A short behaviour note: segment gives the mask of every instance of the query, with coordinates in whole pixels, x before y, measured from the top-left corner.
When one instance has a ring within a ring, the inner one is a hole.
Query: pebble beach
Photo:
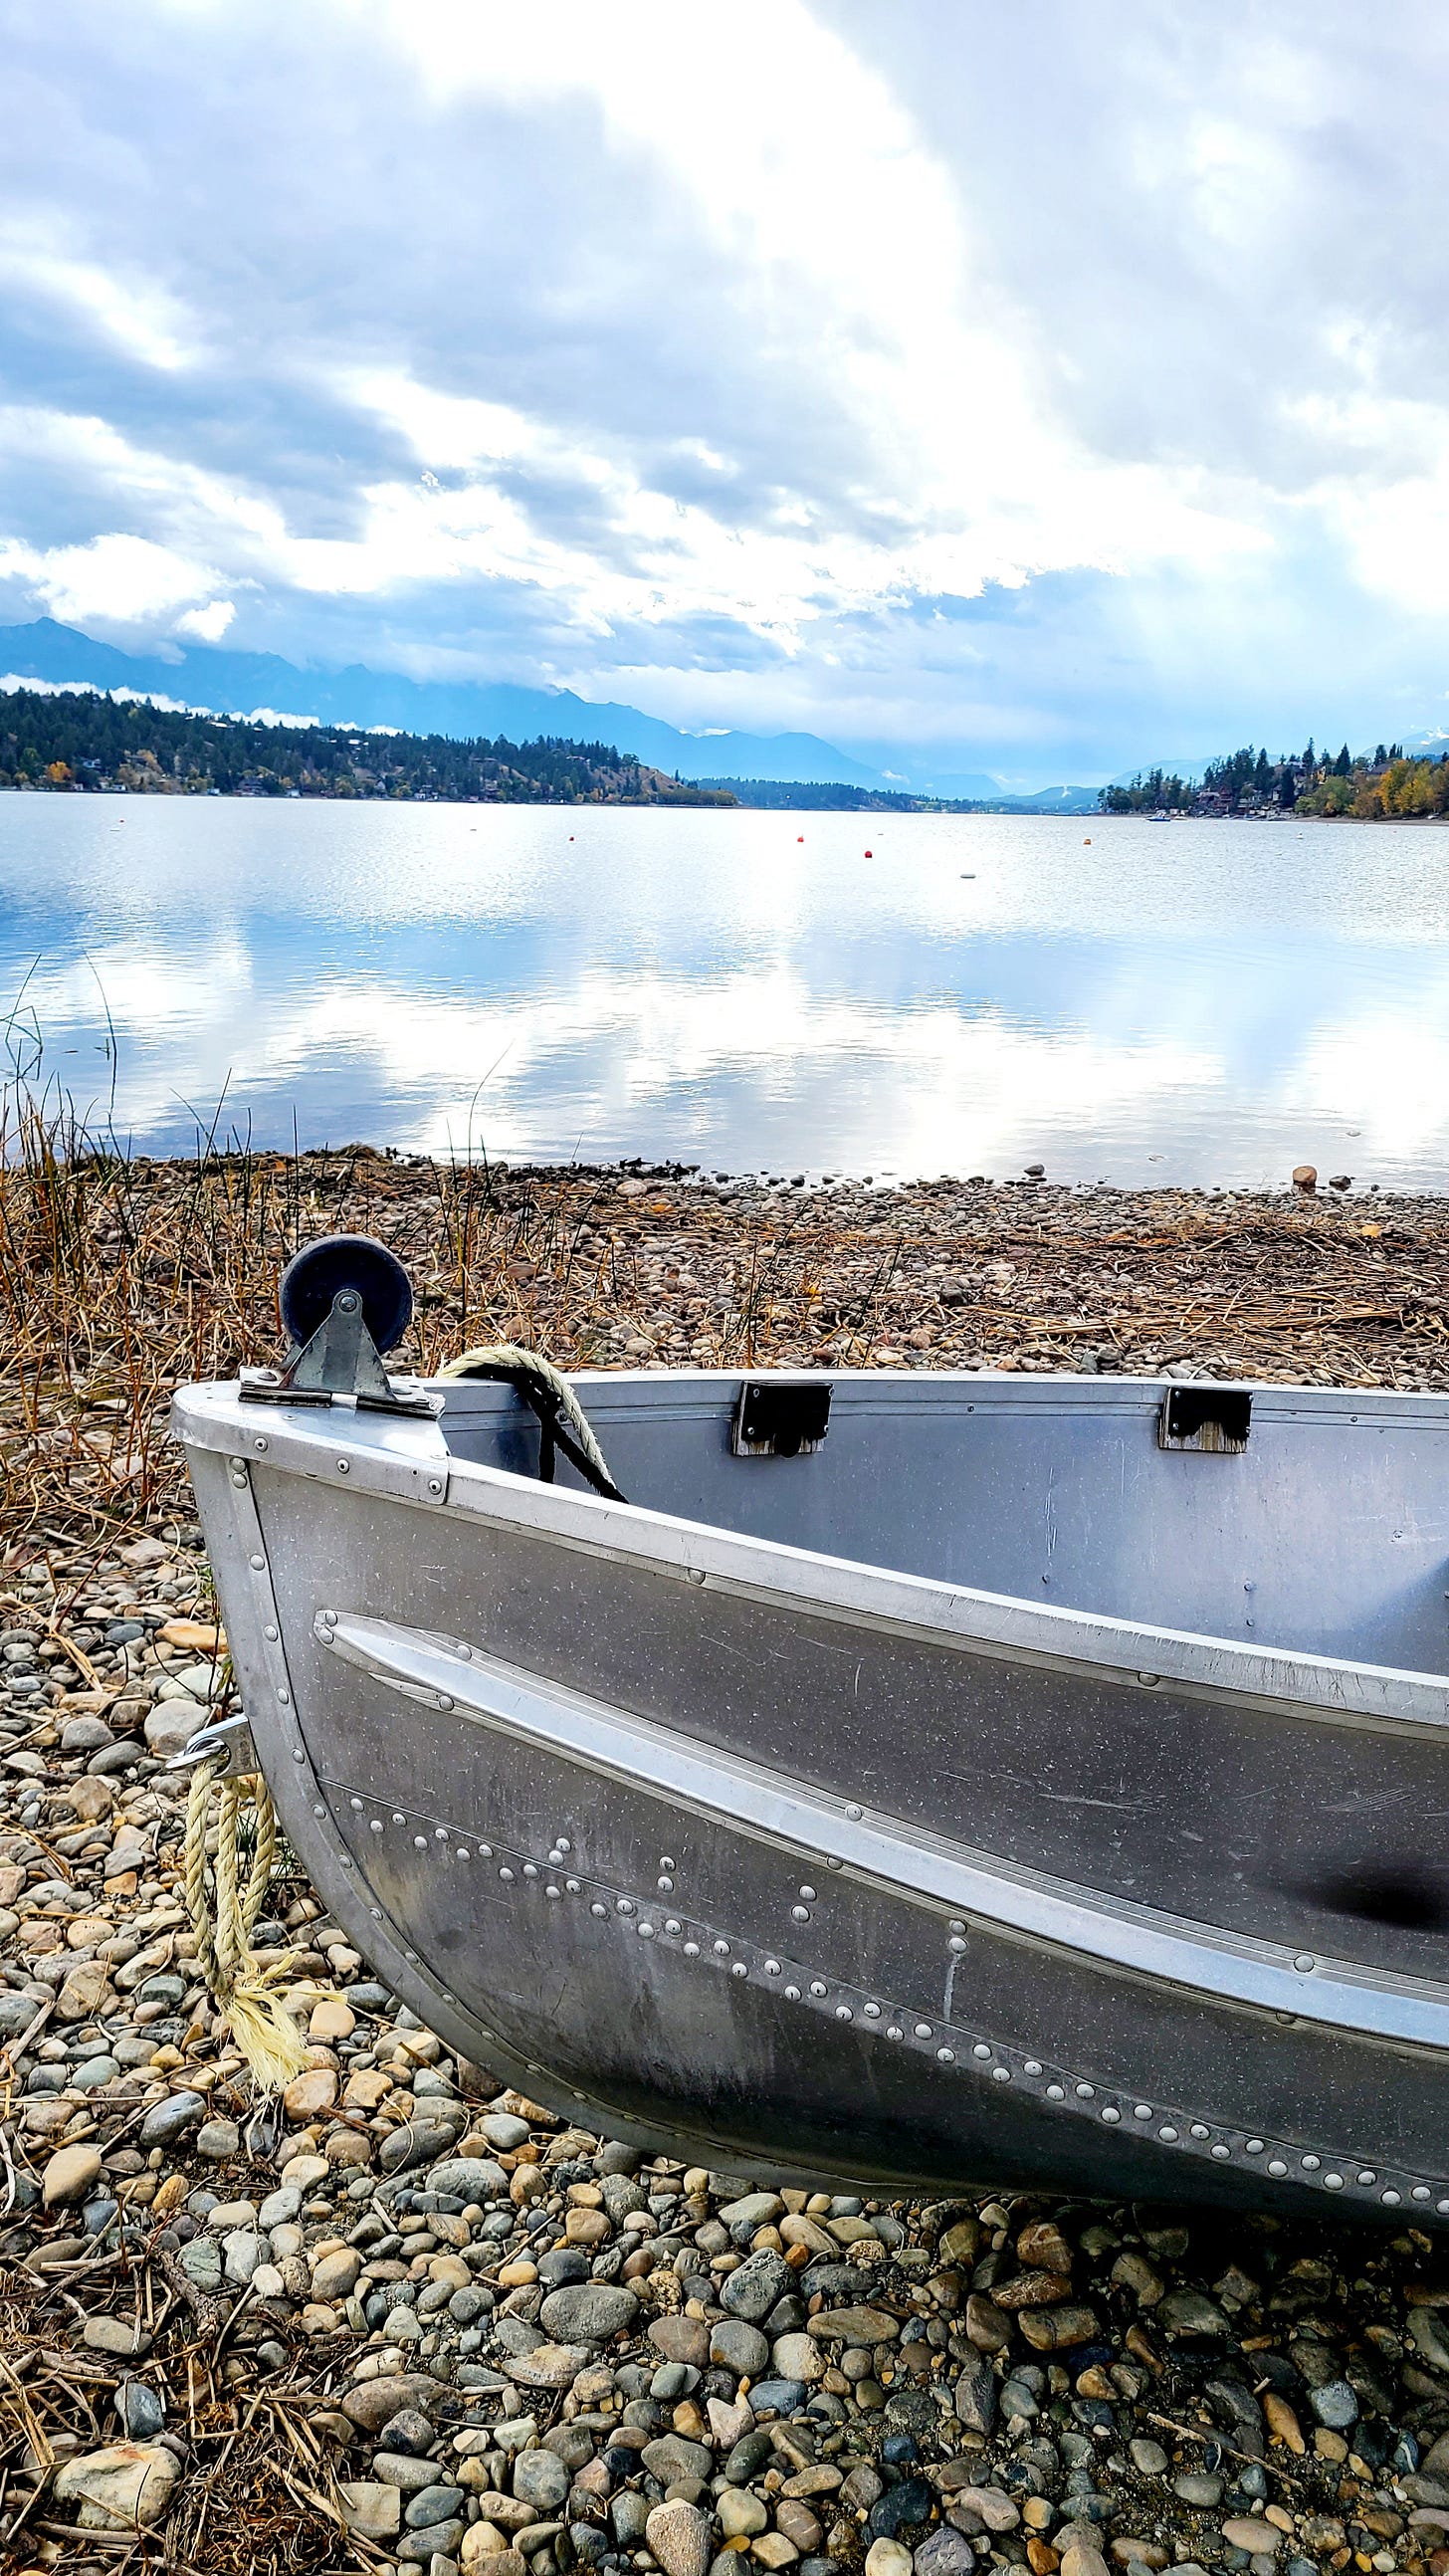
[[[1098,2204],[972,2186],[928,2205],[746,2182],[585,2134],[450,2052],[380,1983],[282,1852],[256,1938],[305,2041],[308,2065],[278,2098],[259,2099],[199,1976],[180,1870],[187,1780],[166,1762],[230,1693],[224,1638],[187,1486],[164,1429],[171,1385],[276,1355],[275,1271],[295,1244],[344,1228],[380,1235],[410,1266],[419,1304],[407,1360],[427,1368],[482,1338],[528,1341],[565,1366],[780,1365],[1074,1369],[1424,1387],[1448,1384],[1449,1208],[1352,1189],[1127,1193],[951,1178],[902,1186],[624,1167],[483,1173],[354,1148],[343,1154],[95,1164],[58,1177],[33,1159],[0,1176],[6,1361],[0,1412],[0,2568],[425,2571],[425,2576],[750,2575],[964,2576],[975,2565],[1090,2576],[1125,2567],[1449,2576],[1449,2240],[1407,2227]]]

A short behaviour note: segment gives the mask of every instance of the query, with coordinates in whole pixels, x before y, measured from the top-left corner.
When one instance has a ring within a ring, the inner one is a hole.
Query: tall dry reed
[[[242,1364],[275,1360],[282,1344],[275,1296],[280,1269],[303,1242],[338,1230],[375,1233],[398,1249],[414,1277],[416,1319],[399,1359],[426,1370],[483,1335],[529,1338],[535,1280],[566,1285],[578,1251],[574,1228],[548,1206],[504,1207],[482,1154],[405,1161],[364,1147],[274,1153],[201,1129],[190,1152],[161,1159],[129,1151],[105,1124],[89,1124],[54,1084],[37,1082],[35,1059],[17,1067],[0,1088],[0,1549],[141,1523],[184,1506],[184,1473],[167,1433],[169,1398],[179,1383],[234,1375]]]

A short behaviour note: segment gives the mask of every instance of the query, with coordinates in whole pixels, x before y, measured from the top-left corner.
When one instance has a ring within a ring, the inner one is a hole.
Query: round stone
[[[823,2377],[827,2364],[818,2342],[806,2332],[794,2331],[779,2336],[771,2347],[770,2358],[774,2372],[782,2378],[814,2384]]]
[[[514,2462],[512,2484],[514,2496],[537,2510],[542,2517],[555,2514],[566,2500],[570,2485],[569,2472],[560,2458],[551,2450],[538,2448],[520,2451]]]
[[[336,2070],[329,2067],[310,2067],[291,2081],[283,2090],[282,2099],[289,2120],[299,2124],[310,2122],[332,2109],[338,2097],[339,2079]]]
[[[564,2286],[550,2293],[543,2303],[539,2318],[545,2333],[562,2342],[602,2343],[631,2328],[640,2311],[637,2294],[625,2285],[591,2280]]]
[[[709,2358],[739,2376],[757,2377],[770,2362],[771,2348],[765,2335],[755,2326],[738,2317],[725,2316],[711,2330]]]
[[[751,2255],[725,2279],[719,2294],[722,2305],[729,2315],[759,2324],[791,2285],[792,2275],[782,2256],[767,2248]]]
[[[115,1739],[109,1726],[99,1716],[83,1714],[69,1719],[61,1731],[60,1748],[64,1754],[90,1753],[112,1745]]]
[[[47,2161],[42,2180],[42,2196],[45,2207],[67,2205],[83,2200],[100,2180],[102,2173],[102,2158],[98,2149],[87,2144],[59,2148]]]
[[[512,2152],[527,2143],[530,2134],[527,2122],[508,2113],[489,2113],[477,2123],[477,2130],[498,2153]]]
[[[107,2053],[98,2053],[75,2067],[70,2074],[70,2085],[81,2092],[99,2091],[120,2073],[118,2061]]]
[[[141,2125],[138,2142],[143,2151],[157,2146],[166,2147],[202,2122],[208,2106],[200,2094],[181,2090],[168,2096],[149,2111]]]
[[[171,2491],[184,2472],[177,2454],[164,2445],[126,2442],[67,2459],[56,2472],[52,2493],[65,2518],[106,2533],[134,2532],[158,2522],[168,2507]]]
[[[1230,2547],[1242,2550],[1251,2557],[1274,2558],[1283,2545],[1284,2535],[1273,2525],[1256,2517],[1230,2516],[1222,2524],[1223,2537]]]
[[[1346,2380],[1336,2379],[1309,2391],[1309,2403],[1318,2422],[1329,2429],[1345,2433],[1358,2421],[1359,2403],[1356,2393]]]
[[[165,2410],[160,2398],[150,2384],[138,2379],[123,2380],[117,2395],[117,2406],[127,2437],[133,2441],[147,2441],[160,2433],[165,2423]]]
[[[706,2576],[712,2555],[709,2517],[681,2498],[662,2503],[647,2515],[644,2538],[665,2576]]]
[[[409,2529],[427,2529],[438,2524],[451,2521],[461,2514],[465,2499],[463,2491],[450,2483],[433,2483],[412,2495],[403,2511],[403,2520]]]
[[[763,2501],[747,2488],[726,2486],[718,2497],[717,2514],[721,2529],[726,2539],[751,2538],[767,2529],[769,2517]]]
[[[1199,2510],[1213,2510],[1221,2501],[1225,2486],[1222,2478],[1213,2474],[1197,2471],[1183,2471],[1173,2481],[1173,2491],[1181,2501]]]

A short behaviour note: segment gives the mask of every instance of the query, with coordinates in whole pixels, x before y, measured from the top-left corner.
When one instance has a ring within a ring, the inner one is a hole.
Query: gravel
[[[56,1710],[40,1774],[0,1775],[0,1890],[16,1923],[3,1948],[0,2025],[16,2041],[52,2005],[17,2061],[6,2138],[18,2179],[2,2253],[25,2296],[8,2316],[7,2355],[84,2353],[87,2400],[51,2397],[52,2515],[83,2512],[100,2537],[137,2505],[182,2553],[212,2476],[246,2426],[252,2492],[281,2435],[252,2399],[274,2391],[312,2445],[307,2497],[289,2504],[295,2565],[330,2566],[338,2513],[376,2568],[422,2568],[432,2576],[727,2575],[731,2565],[823,2576],[966,2576],[976,2565],[1081,2576],[1157,2568],[1300,2576],[1321,2568],[1449,2576],[1449,2257],[1424,2234],[971,2193],[923,2205],[781,2187],[743,2194],[728,2176],[653,2158],[574,2129],[462,2062],[391,1998],[299,1880],[278,1888],[293,2010],[309,2027],[322,1982],[343,1998],[310,2046],[312,2069],[335,2078],[262,2118],[200,1984],[178,1889],[182,1791],[140,1749],[112,1787],[87,1774]],[[173,1541],[138,1580],[113,1567],[104,1594],[173,1600],[196,1580],[196,1554]],[[58,1977],[89,1961],[104,1972],[87,2022],[57,2023]],[[29,2509],[42,2475],[13,2415],[7,2514]],[[216,2404],[188,2404],[188,2346],[215,2352]],[[417,2117],[425,2075],[457,2102],[446,2129]]]
[[[731,2561],[814,2576],[964,2576],[975,2565],[1075,2576],[1141,2569],[1449,2576],[1449,2247],[1414,2228],[1168,2212],[977,2189],[925,2204],[751,2186],[571,2129],[418,2026],[295,1875],[274,1887],[270,1938],[318,2081],[260,2108],[199,1978],[179,1883],[184,1791],[152,1749],[214,1707],[220,1647],[193,1521],[162,1511],[109,1545],[15,1542],[0,1569],[0,2040],[11,2060],[2,2137],[15,2178],[0,2226],[0,2559],[89,2575],[139,2512],[176,2561],[230,2570],[337,2567],[344,2523],[371,2568],[498,2576],[730,2576]],[[621,1174],[501,1176],[521,1263],[545,1218],[618,1267],[597,1312],[536,1261],[508,1327],[567,1358],[717,1357],[737,1349],[751,1275],[769,1277],[756,1312],[759,1357],[1236,1367],[1402,1384],[1442,1382],[1443,1211],[1426,1204],[916,1185],[912,1190],[723,1188]],[[426,1175],[402,1163],[386,1171],[406,1240]],[[1288,1289],[1317,1283],[1310,1344],[1280,1320]]]

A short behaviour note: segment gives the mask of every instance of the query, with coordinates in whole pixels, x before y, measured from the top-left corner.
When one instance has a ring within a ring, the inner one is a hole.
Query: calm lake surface
[[[522,1158],[672,1158],[727,1170],[1010,1175],[1039,1160],[1053,1177],[1243,1185],[1284,1181],[1296,1161],[1394,1189],[1449,1186],[1449,830],[1365,825],[454,807],[0,795],[0,1017],[21,1060],[43,1039],[43,1071],[104,1117],[151,1149],[194,1144],[198,1123],[276,1143],[358,1140]]]

